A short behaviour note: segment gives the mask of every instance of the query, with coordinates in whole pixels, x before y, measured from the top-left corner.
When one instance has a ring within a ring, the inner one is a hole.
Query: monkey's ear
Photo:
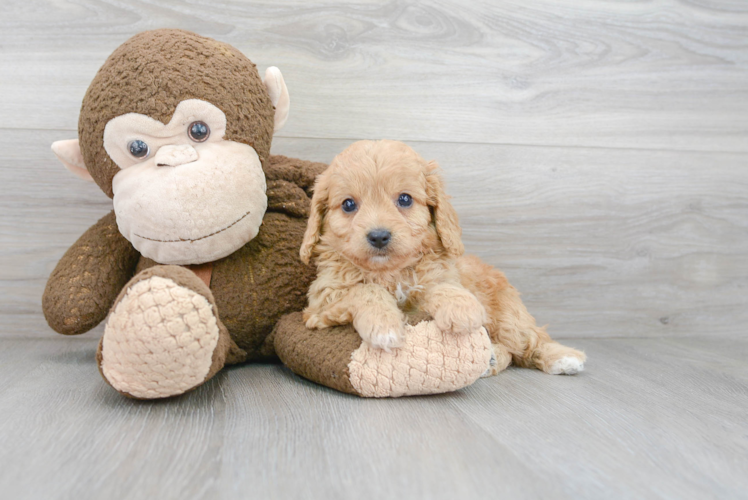
[[[92,177],[85,166],[81,152],[78,139],[57,141],[52,144],[51,149],[57,157],[70,172],[83,179],[92,182],[94,181]]]
[[[272,103],[275,108],[274,125],[274,132],[278,131],[283,127],[287,120],[290,109],[290,99],[288,91],[282,75],[280,71],[277,67],[268,67],[263,81],[269,94]]]

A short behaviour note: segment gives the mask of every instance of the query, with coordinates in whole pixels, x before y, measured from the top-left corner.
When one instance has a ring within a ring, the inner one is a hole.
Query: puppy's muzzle
[[[370,245],[378,249],[383,249],[390,243],[391,239],[391,235],[390,231],[383,229],[376,229],[371,231],[367,235],[367,239]]]

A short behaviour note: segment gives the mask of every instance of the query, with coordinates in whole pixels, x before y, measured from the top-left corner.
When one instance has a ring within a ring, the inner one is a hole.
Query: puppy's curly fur
[[[532,367],[554,374],[572,374],[582,370],[586,358],[583,353],[552,341],[544,328],[537,327],[521,300],[517,291],[500,271],[472,256],[465,256],[457,214],[448,200],[436,163],[426,161],[401,141],[357,141],[336,157],[326,171],[317,178],[312,201],[312,211],[300,253],[302,260],[308,263],[315,254],[318,274],[309,291],[309,304],[303,314],[308,328],[317,328],[352,323],[364,341],[387,350],[398,347],[404,335],[404,310],[418,309],[431,315],[441,329],[459,334],[486,327],[492,340],[495,358],[491,373],[496,374],[513,362],[519,366]]]

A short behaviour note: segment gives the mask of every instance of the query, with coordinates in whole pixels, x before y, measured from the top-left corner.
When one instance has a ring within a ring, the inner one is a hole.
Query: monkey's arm
[[[265,173],[268,181],[279,180],[283,180],[294,184],[310,195],[316,178],[320,174],[327,169],[328,165],[324,163],[314,162],[278,155],[271,155],[265,165]]]
[[[272,211],[283,212],[296,217],[308,217],[312,190],[316,176],[323,172],[328,166],[327,164],[302,160],[273,154],[266,163],[264,168],[267,180],[268,210]]]
[[[58,333],[72,335],[84,333],[99,324],[105,317],[122,288],[133,275],[140,255],[134,248],[120,233],[117,227],[114,212],[111,212],[86,231],[73,246],[68,249],[50,276],[42,300],[43,311],[48,324]]]

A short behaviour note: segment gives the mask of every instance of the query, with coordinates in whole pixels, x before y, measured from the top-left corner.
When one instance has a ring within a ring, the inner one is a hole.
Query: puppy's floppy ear
[[[313,191],[310,214],[307,227],[300,250],[300,258],[305,264],[309,264],[314,248],[320,239],[324,217],[327,210],[329,191],[328,173],[324,172],[316,178]]]
[[[448,254],[452,257],[460,257],[464,252],[464,246],[461,240],[461,231],[457,214],[444,190],[444,183],[438,172],[438,165],[433,161],[429,161],[426,167],[426,190],[428,197],[428,203],[432,210],[435,225],[437,234]]]

